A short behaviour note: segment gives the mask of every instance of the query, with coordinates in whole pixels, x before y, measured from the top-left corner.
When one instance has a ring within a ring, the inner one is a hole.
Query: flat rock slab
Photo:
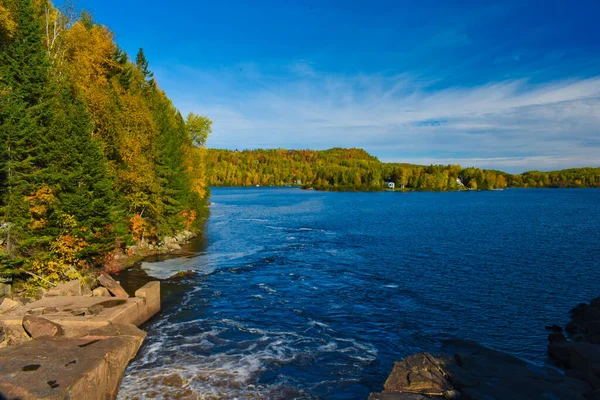
[[[60,326],[65,337],[80,337],[95,329],[112,324],[132,324],[138,326],[148,320],[160,310],[160,282],[149,282],[136,292],[136,297],[126,298],[75,296],[64,296],[46,297],[15,309],[9,313],[0,315],[0,331],[4,333],[0,337],[0,347],[17,345],[30,339],[23,326],[24,319],[34,316],[40,317]],[[31,336],[36,336],[30,332]]]
[[[8,400],[59,399],[102,400],[115,398],[124,371],[129,361],[135,356],[145,337],[146,333],[131,325],[110,325],[91,332],[86,336],[73,339],[45,337],[33,340],[16,347],[8,347],[0,350],[0,398],[4,397]]]

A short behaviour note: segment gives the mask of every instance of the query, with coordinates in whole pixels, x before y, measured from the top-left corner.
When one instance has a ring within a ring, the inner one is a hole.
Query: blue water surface
[[[547,189],[438,193],[333,193],[284,188],[222,188],[213,190],[211,212],[205,236],[187,259],[169,260],[152,265],[152,269],[182,266],[198,272],[190,277],[163,282],[164,309],[146,328],[150,336],[129,368],[119,394],[121,399],[146,398],[200,398],[283,399],[290,398],[365,399],[371,391],[380,391],[394,361],[420,351],[438,352],[444,338],[468,338],[541,365],[547,361],[545,324],[566,324],[571,307],[600,295],[600,189]]]

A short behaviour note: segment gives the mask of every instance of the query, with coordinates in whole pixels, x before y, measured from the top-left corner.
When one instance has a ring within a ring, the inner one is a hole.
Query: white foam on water
[[[131,364],[125,376],[118,395],[119,400],[184,398],[197,399],[255,399],[278,398],[308,398],[305,392],[289,385],[285,378],[275,384],[260,384],[259,380],[263,373],[273,366],[290,364],[299,358],[314,357],[324,353],[345,353],[359,365],[372,362],[376,359],[377,353],[373,346],[360,343],[353,339],[333,337],[324,345],[309,346],[322,340],[318,337],[302,335],[295,332],[285,332],[253,328],[233,319],[223,319],[216,322],[221,326],[194,335],[186,336],[179,334],[183,329],[200,321],[189,321],[173,323],[159,322],[154,328],[161,334],[144,348],[142,356]],[[258,338],[238,342],[236,347],[219,351],[215,349],[215,343],[229,342],[218,336],[231,329],[254,334]],[[327,324],[310,319],[309,325],[331,330]],[[339,381],[324,382],[314,386],[341,384]],[[345,382],[359,381],[348,378],[341,378]]]
[[[170,259],[158,262],[142,262],[141,267],[148,275],[158,279],[167,279],[181,272],[192,271],[197,271],[199,266],[199,258],[178,258],[176,259]]]
[[[241,351],[237,348],[219,352],[195,352],[198,348],[192,346],[205,346],[208,351],[213,345],[209,339],[221,333],[223,329],[215,329],[188,337],[182,337],[187,343],[172,344],[174,336],[172,330],[177,331],[175,323],[166,327],[159,338],[145,348],[143,356],[132,363],[123,381],[118,395],[118,399],[177,398],[259,399],[277,397],[277,393],[281,391],[281,383],[273,385],[258,385],[259,376],[272,364],[288,364],[294,361],[298,354],[293,345],[295,337],[281,334],[276,340],[265,334]],[[220,322],[246,331],[261,334],[263,330],[246,327],[238,321],[222,320]]]
[[[312,328],[313,327],[330,328],[330,325],[329,325],[325,323],[316,321],[311,319],[310,321],[309,319],[308,326],[309,324]]]
[[[286,230],[289,228],[277,226],[266,225],[268,226],[265,226],[266,228],[276,230]]]
[[[271,220],[260,218],[238,218],[237,221],[241,221],[258,222],[268,222]]]
[[[336,351],[338,347],[336,343],[332,341],[330,342],[329,342],[325,345],[318,347],[318,351],[325,352],[329,352]]]
[[[384,287],[389,288],[397,288],[400,286],[396,284],[387,284],[385,285],[384,286]]]
[[[274,289],[265,284],[261,283],[257,286],[266,292],[270,294],[274,294],[277,293],[277,290]]]
[[[297,229],[298,231],[317,232],[318,232],[329,235],[333,235],[336,233],[331,231],[318,228],[302,227]]]

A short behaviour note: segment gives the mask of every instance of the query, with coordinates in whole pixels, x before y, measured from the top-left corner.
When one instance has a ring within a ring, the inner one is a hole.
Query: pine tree
[[[146,80],[146,84],[151,88],[154,89],[156,86],[154,78],[154,74],[149,69],[149,64],[145,56],[142,48],[140,48],[137,54],[136,59],[136,65],[143,74]]]
[[[158,153],[156,161],[156,174],[161,185],[162,193],[162,214],[157,218],[159,233],[166,234],[171,234],[176,230],[181,229],[181,218],[180,214],[186,206],[190,184],[185,173],[184,164],[184,141],[186,137],[185,124],[181,116],[172,106],[162,93],[156,92],[154,96],[154,102],[152,110],[153,117],[159,130],[157,146]]]
[[[95,254],[113,240],[112,235],[102,234],[113,221],[112,210],[114,205],[113,181],[108,177],[104,158],[97,144],[91,137],[92,128],[90,118],[82,101],[75,96],[72,90],[64,85],[58,90],[58,98],[48,133],[49,144],[48,149],[44,156],[48,167],[43,174],[43,181],[54,189],[58,200],[60,213],[74,217],[79,229],[83,229],[86,242],[91,245],[86,251],[90,254]],[[50,227],[57,227],[61,221],[55,220],[50,223]]]
[[[34,15],[30,0],[18,0],[15,18],[18,27],[0,55],[0,144],[0,222],[2,226],[5,252],[10,256],[16,255],[15,245],[21,243],[20,250],[22,254],[28,251],[25,244],[27,237],[26,227],[29,222],[29,208],[24,199],[34,190],[34,183],[42,166],[40,157],[45,143],[45,129],[50,117],[49,107],[50,103],[47,93],[49,64],[42,43],[41,29]]]

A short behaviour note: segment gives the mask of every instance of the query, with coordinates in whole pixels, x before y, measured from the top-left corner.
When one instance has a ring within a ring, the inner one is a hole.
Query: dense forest
[[[386,182],[393,182],[398,189],[413,190],[436,190],[440,191],[470,189],[502,189],[508,187],[600,187],[600,168],[581,168],[547,172],[531,171],[520,174],[511,174],[500,171],[475,168],[463,168],[459,165],[435,165],[427,166],[392,163],[382,163],[362,149],[334,149],[321,151],[276,149],[272,150],[252,150],[236,151],[216,149],[209,149],[207,153],[207,178],[210,186],[270,186],[299,185],[324,190],[383,190]]]
[[[84,12],[76,16],[72,9],[59,10],[47,0],[0,0],[0,275],[21,274],[41,277],[40,283],[72,278],[90,266],[102,264],[114,249],[151,242],[185,229],[197,229],[206,214],[207,186],[204,173],[205,141],[210,131],[211,120],[191,113],[185,120],[155,81],[142,48],[133,61],[116,43],[110,30],[94,21],[90,14]]]
[[[206,217],[209,186],[266,186],[297,185],[327,190],[382,190],[386,182],[393,182],[397,188],[407,190],[433,190],[492,189],[510,187],[600,187],[600,168],[584,168],[550,172],[532,171],[515,175],[499,171],[436,165],[428,166],[382,163],[362,149],[230,151],[204,148],[211,129],[210,119],[191,113],[184,119],[156,82],[142,48],[133,60],[116,44],[111,30],[99,24],[86,11],[78,15],[70,8],[59,10],[47,0],[0,0],[0,275],[34,276],[41,282],[51,282],[75,277],[91,266],[104,264],[115,251],[157,242],[182,230],[197,230]]]

